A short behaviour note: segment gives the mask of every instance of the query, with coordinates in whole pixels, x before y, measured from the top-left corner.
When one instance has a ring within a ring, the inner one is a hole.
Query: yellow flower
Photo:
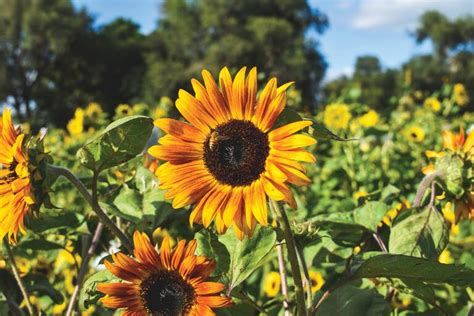
[[[454,260],[451,255],[451,252],[448,250],[446,249],[445,248],[439,256],[438,261],[443,264],[450,264],[454,262]]]
[[[274,271],[272,271],[265,276],[264,281],[264,286],[263,284],[264,289],[264,293],[269,297],[273,297],[277,296],[280,290],[281,284],[281,278],[279,273]]]
[[[459,105],[459,106],[463,106],[467,105],[469,101],[469,97],[465,87],[463,84],[458,84],[455,84],[453,90],[453,96],[455,103]]]
[[[272,78],[257,98],[257,71],[254,67],[247,75],[245,66],[232,78],[227,68],[221,70],[219,78],[219,87],[209,71],[203,70],[204,85],[194,78],[191,82],[195,92],[195,96],[183,90],[179,90],[179,97],[175,105],[189,123],[167,118],[157,119],[154,124],[168,134],[159,139],[159,144],[150,148],[148,153],[157,159],[167,161],[158,167],[157,176],[160,181],[160,188],[168,190],[165,197],[173,200],[173,208],[181,208],[188,205],[195,205],[189,217],[190,223],[198,223],[207,228],[214,222],[218,233],[223,234],[231,225],[239,239],[253,234],[257,223],[263,226],[268,226],[268,198],[278,201],[286,202],[291,208],[296,208],[296,201],[289,185],[305,186],[311,183],[301,162],[315,162],[315,157],[303,148],[317,143],[313,137],[297,133],[310,125],[310,121],[297,121],[272,130],[274,124],[286,106],[286,90],[291,86],[291,82],[278,87],[276,78]]]
[[[116,117],[123,117],[133,115],[134,113],[133,109],[127,104],[120,104],[115,108]]]
[[[369,195],[369,193],[363,190],[361,190],[356,192],[353,194],[353,198],[356,202],[357,201],[361,198],[365,197]]]
[[[311,292],[314,293],[318,291],[322,287],[325,282],[321,273],[316,271],[309,271],[309,276],[311,284]]]
[[[166,110],[160,107],[156,107],[153,113],[153,118],[156,119],[166,116],[167,112]]]
[[[426,134],[424,130],[416,125],[405,130],[405,137],[410,140],[414,142],[418,143],[422,142],[425,138]]]
[[[333,129],[346,129],[352,116],[350,112],[349,107],[345,104],[341,104],[331,104],[327,106],[324,112],[324,123],[328,128]]]
[[[63,315],[63,313],[66,309],[67,305],[67,301],[65,299],[62,304],[58,304],[54,305],[53,309],[52,311],[53,315]]]
[[[72,294],[76,285],[76,276],[77,278],[76,270],[72,269],[64,269],[63,272],[64,279],[64,283],[65,289],[68,294]]]
[[[175,242],[174,240],[169,233],[167,229],[163,229],[160,227],[159,227],[155,229],[152,234],[152,238],[155,243],[159,243],[161,244],[166,237],[169,241],[171,246],[174,246]]]
[[[107,260],[103,263],[107,269],[123,282],[105,283],[97,283],[97,290],[106,295],[99,300],[105,307],[116,309],[122,309],[122,313],[128,315],[213,315],[213,308],[227,307],[233,304],[231,299],[220,294],[226,287],[222,283],[206,281],[215,268],[215,261],[204,256],[195,256],[197,244],[196,239],[189,242],[181,240],[174,249],[171,246],[168,238],[163,239],[159,253],[146,234],[136,231],[133,236],[134,246],[134,258],[119,252],[112,255],[113,263]]]
[[[95,306],[91,305],[92,306],[89,306],[86,310],[82,311],[82,316],[90,316],[94,315],[96,310]]]
[[[10,242],[16,242],[18,231],[25,234],[24,220],[25,216],[32,208],[35,203],[32,184],[33,178],[30,179],[29,160],[25,146],[25,135],[20,133],[13,125],[10,110],[6,109],[0,119],[0,202],[0,241],[7,235]]]
[[[88,104],[87,108],[86,106],[85,114],[86,116],[92,119],[97,119],[103,112],[102,108],[101,107],[98,103],[92,102]]]
[[[424,106],[430,109],[435,112],[439,112],[441,109],[441,102],[435,97],[430,97],[426,99],[424,103]]]
[[[360,253],[362,249],[361,246],[356,246],[355,248],[354,246],[353,253],[355,255],[356,255]]]
[[[391,226],[392,222],[396,218],[398,214],[407,209],[410,208],[410,202],[407,200],[402,201],[404,202],[398,203],[397,202],[396,206],[388,211],[387,212],[380,223],[377,226],[382,227],[384,223],[387,226]]]
[[[0,269],[4,269],[6,266],[6,261],[2,259],[0,259]]]
[[[77,108],[75,112],[74,117],[68,122],[67,127],[68,132],[72,135],[79,135],[83,133],[84,129],[84,110],[80,108]]]
[[[451,202],[447,202],[442,209],[442,212],[445,219],[449,224],[450,228],[450,232],[455,236],[459,234],[460,229],[458,224],[456,222],[456,215],[454,211],[453,212],[452,204]]]
[[[379,121],[379,116],[377,112],[373,110],[370,110],[370,111],[363,115],[358,119],[361,125],[367,128],[371,127],[376,126]]]

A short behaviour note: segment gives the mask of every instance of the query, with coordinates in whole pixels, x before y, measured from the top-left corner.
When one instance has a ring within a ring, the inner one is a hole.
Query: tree
[[[162,14],[158,22],[158,27],[149,40],[151,52],[147,55],[148,67],[143,94],[146,100],[154,100],[163,95],[174,96],[179,88],[189,87],[189,78],[198,76],[201,68],[207,68],[215,74],[224,65],[236,69],[245,65],[258,67],[260,71],[270,76],[278,76],[281,82],[295,80],[298,88],[302,90],[305,102],[313,106],[326,65],[317,47],[317,43],[306,35],[310,32],[316,34],[321,33],[328,25],[327,19],[322,13],[310,7],[306,0],[289,1],[285,0],[272,0],[256,1],[250,0],[236,1],[214,0],[191,1],[181,0],[165,0],[163,6]]]

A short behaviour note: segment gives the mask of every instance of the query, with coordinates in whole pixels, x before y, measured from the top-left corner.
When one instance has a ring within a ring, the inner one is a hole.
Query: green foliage
[[[151,118],[141,116],[132,116],[120,119],[111,124],[102,132],[86,143],[78,153],[78,155],[83,165],[97,173],[109,168],[119,165],[135,157],[142,152],[147,141],[151,134],[153,126]]]
[[[368,202],[362,206],[354,210],[354,221],[359,224],[374,232],[376,232],[378,228],[378,224],[380,223],[387,212],[389,208],[386,204],[382,202],[375,201],[373,202]]]
[[[83,285],[80,295],[79,299],[79,303],[82,308],[86,309],[90,306],[95,306],[99,303],[97,301],[104,295],[98,292],[96,288],[98,283],[105,283],[116,282],[119,280],[108,271],[105,270],[97,272],[88,278]]]
[[[391,253],[408,255],[436,260],[447,245],[449,237],[449,230],[442,215],[435,209],[431,207],[427,207],[422,209],[413,209],[406,212],[401,216],[397,220],[394,224],[391,231],[389,245],[389,249]]]

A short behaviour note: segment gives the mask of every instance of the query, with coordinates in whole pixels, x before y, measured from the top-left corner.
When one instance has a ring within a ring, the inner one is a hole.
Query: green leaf
[[[119,165],[133,158],[142,153],[153,129],[152,119],[144,116],[130,116],[118,120],[110,124],[105,130],[89,141],[78,152],[78,156],[82,165],[96,172]]]
[[[107,270],[103,270],[98,272],[94,274],[85,281],[82,287],[79,300],[80,306],[84,309],[86,309],[90,306],[96,306],[98,299],[104,295],[102,293],[97,291],[96,287],[98,283],[105,283],[118,282],[119,280]]]
[[[389,208],[385,203],[377,201],[371,201],[366,203],[362,206],[354,210],[354,218],[355,222],[365,227],[373,232],[377,231],[378,225],[382,220],[385,215],[389,209]]]
[[[53,300],[55,304],[61,304],[64,300],[62,294],[56,289],[53,286],[44,275],[34,274],[28,274],[24,279],[26,285],[30,293],[34,293],[38,296],[47,295]]]
[[[241,241],[237,238],[234,232],[230,230],[224,235],[219,236],[219,242],[225,245],[230,255],[230,262],[229,269],[227,272],[227,276],[230,281],[229,288],[231,290],[243,282],[265,262],[265,258],[272,250],[276,241],[276,234],[271,227],[262,227],[257,229],[251,238],[245,238]]]
[[[436,298],[434,290],[431,286],[420,281],[407,279],[401,279],[401,280],[405,286],[409,289],[408,293],[417,297],[421,299],[430,304],[436,304]]]
[[[402,254],[432,259],[437,259],[442,251],[446,246],[449,239],[449,230],[442,215],[434,208],[427,207],[421,210],[413,209],[408,211],[394,223],[391,232],[389,242],[389,252],[397,254]]]
[[[315,138],[319,139],[323,139],[339,141],[344,141],[342,142],[355,140],[357,139],[346,139],[339,136],[335,134],[327,128],[321,123],[320,123],[313,119],[309,118],[309,119],[305,118],[305,119],[310,120],[314,123],[310,126],[310,132]]]
[[[273,126],[273,129],[283,126],[287,124],[303,120],[301,116],[294,110],[290,108],[286,107],[285,108],[279,116]]]
[[[469,269],[464,267],[450,264],[442,264],[438,262],[432,261],[426,259],[402,255],[383,254],[378,256],[373,257],[362,263],[353,274],[353,278],[373,278],[377,277],[396,278],[419,281],[429,283],[447,283],[452,285],[467,286],[474,284],[474,270]]]
[[[225,245],[218,241],[218,237],[213,233],[207,230],[202,230],[195,234],[195,238],[197,242],[196,254],[204,256],[211,258],[217,262],[217,266],[213,273],[213,276],[220,276],[229,270],[230,259],[229,258],[229,253]]]
[[[59,244],[42,239],[34,239],[30,240],[24,240],[17,246],[23,249],[44,250],[50,250],[63,249],[63,247]]]
[[[380,196],[380,200],[386,203],[389,203],[389,201],[400,194],[400,189],[392,185],[388,185],[382,189]]]
[[[84,215],[78,213],[68,212],[62,212],[64,213],[56,216],[47,215],[49,216],[42,216],[40,213],[40,216],[36,218],[31,217],[27,217],[25,221],[28,228],[37,233],[41,233],[51,229],[77,228],[83,223],[84,219]]]
[[[321,315],[356,316],[364,315],[367,316],[377,316],[390,315],[390,307],[383,297],[374,290],[370,289],[360,289],[351,285],[347,285],[336,290],[329,298],[324,301],[316,312],[316,316]]]

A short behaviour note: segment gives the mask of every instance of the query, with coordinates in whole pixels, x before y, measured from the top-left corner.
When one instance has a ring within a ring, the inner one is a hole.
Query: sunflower
[[[85,110],[85,115],[89,118],[94,119],[98,119],[103,112],[102,108],[98,103],[92,102],[90,103],[89,103]]]
[[[463,127],[461,128],[459,133],[454,133],[448,130],[444,130],[442,134],[444,151],[436,152],[438,151],[426,151],[425,155],[429,158],[435,158],[439,161],[442,161],[451,157],[457,157],[457,159],[461,159],[463,165],[471,165],[474,160],[474,133],[472,132],[466,137]],[[461,197],[457,197],[454,201],[455,209],[455,219],[454,224],[458,224],[459,220],[464,218],[474,220],[474,188],[471,184],[465,191],[465,192]],[[422,168],[422,172],[426,175],[436,171],[437,164],[430,164]]]
[[[426,134],[424,130],[420,127],[416,126],[413,126],[405,130],[405,137],[411,141],[418,143],[422,142],[425,138]]]
[[[120,283],[101,283],[97,285],[97,290],[107,295],[99,300],[108,308],[123,308],[122,315],[154,315],[158,316],[165,315],[215,315],[211,308],[226,307],[232,305],[231,298],[218,295],[224,288],[223,284],[215,282],[205,282],[215,267],[215,262],[205,257],[194,255],[197,243],[194,239],[186,245],[186,241],[180,241],[172,251],[168,237],[164,239],[159,254],[156,250],[145,233],[135,232],[133,237],[135,248],[134,253],[136,260],[121,253],[112,255],[114,263],[105,260],[105,267],[117,277],[125,281]]]
[[[321,289],[325,282],[323,277],[321,273],[316,271],[309,271],[309,276],[311,284],[311,292],[314,293]]]
[[[350,119],[352,118],[349,107],[345,104],[331,104],[326,107],[324,114],[324,123],[328,128],[333,129],[345,129],[348,127]]]
[[[74,117],[68,122],[67,127],[68,132],[72,135],[79,135],[83,133],[84,129],[84,116],[85,114],[83,109],[79,108],[77,108],[74,113]]]
[[[10,242],[15,242],[17,237],[18,230],[23,233],[26,231],[23,224],[24,218],[34,203],[27,155],[23,148],[25,135],[20,133],[12,124],[11,111],[7,108],[3,113],[0,122],[0,128],[1,132],[0,139],[0,233],[0,239],[8,235]]]
[[[469,103],[469,96],[464,85],[457,83],[459,84],[455,84],[453,88],[453,97],[455,102],[460,106],[464,106]]]
[[[134,114],[134,110],[133,109],[130,105],[126,104],[120,104],[116,107],[115,112],[115,118],[119,118],[129,116]]]
[[[379,121],[379,116],[377,112],[373,110],[370,110],[365,114],[361,116],[358,120],[361,125],[367,128],[369,128],[375,126],[376,126]]]
[[[301,148],[316,143],[312,137],[295,133],[311,125],[310,121],[297,121],[271,130],[277,119],[285,107],[286,91],[291,82],[278,87],[276,78],[271,78],[257,99],[257,73],[256,68],[251,69],[247,77],[245,66],[237,74],[233,81],[227,68],[223,68],[220,73],[218,86],[209,71],[203,70],[204,86],[194,78],[191,82],[195,92],[195,97],[181,89],[175,106],[190,124],[167,118],[157,119],[154,124],[168,134],[161,138],[158,145],[150,148],[149,153],[158,159],[168,161],[159,166],[156,173],[160,181],[160,188],[169,190],[164,197],[173,200],[173,208],[180,208],[187,205],[196,204],[190,216],[190,223],[202,223],[206,228],[215,220],[218,233],[224,233],[231,225],[239,239],[252,235],[257,222],[264,226],[268,224],[267,196],[276,201],[283,201],[295,208],[296,204],[293,194],[287,183],[298,185],[306,185],[311,183],[299,161],[314,162],[316,157]]]
[[[441,103],[438,99],[437,97],[429,97],[424,101],[424,105],[425,107],[430,109],[435,112],[439,112],[441,109]]]
[[[280,290],[281,282],[281,277],[279,273],[274,271],[273,271],[265,275],[263,288],[265,293],[267,297],[273,297],[277,296]]]

